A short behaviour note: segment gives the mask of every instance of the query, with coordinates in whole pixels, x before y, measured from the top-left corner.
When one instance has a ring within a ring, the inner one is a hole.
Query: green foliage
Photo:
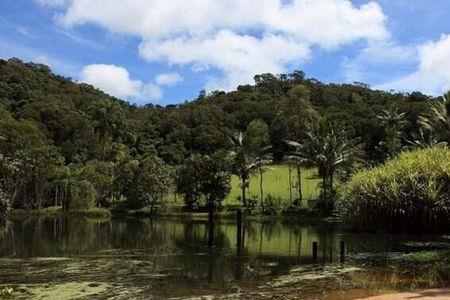
[[[313,166],[318,169],[318,174],[322,179],[323,198],[328,207],[331,207],[329,200],[334,195],[334,178],[337,170],[342,167],[356,160],[360,154],[360,147],[357,139],[349,139],[343,128],[338,128],[326,119],[318,119],[312,123],[304,139],[301,143],[289,142],[290,145],[295,147],[295,151],[292,154],[293,157],[297,158],[300,164]]]
[[[346,226],[355,229],[370,229],[377,230],[406,229],[410,231],[419,230],[444,230],[449,225],[450,215],[450,150],[442,147],[434,147],[400,154],[396,159],[390,161],[383,166],[356,173],[350,181],[343,186],[340,192],[340,198],[336,205],[336,212]]]
[[[266,198],[264,200],[264,204],[261,208],[261,211],[263,215],[271,216],[275,216],[278,215],[281,208],[281,201],[278,197],[278,199],[274,198],[271,194],[268,194]]]
[[[63,160],[55,148],[51,144],[40,129],[33,121],[25,120],[16,120],[6,113],[4,118],[0,119],[0,175],[2,179],[3,189],[8,198],[11,199],[11,206],[21,208],[35,208],[39,209],[44,203],[46,194],[48,190],[50,179],[58,166],[62,164]]]
[[[85,180],[81,180],[70,185],[69,190],[68,198],[69,208],[73,210],[85,210],[94,207],[97,197],[97,192],[95,188],[89,181]]]
[[[128,196],[126,204],[129,209],[137,209],[149,206],[152,208],[162,200],[164,195],[168,193],[171,182],[171,171],[167,165],[155,154],[150,154],[141,161],[139,163],[133,178],[132,187]]]
[[[94,186],[96,190],[97,200],[96,206],[101,207],[109,207],[112,201],[113,197],[114,168],[114,164],[111,162],[100,161],[96,160],[92,160],[87,162],[81,169],[80,178],[89,182]]]
[[[383,154],[386,153],[387,158],[392,158],[396,156],[401,150],[402,146],[401,139],[403,134],[402,131],[405,124],[405,113],[399,112],[396,106],[391,106],[390,108],[382,111],[377,117],[380,121],[380,125],[384,130],[384,139],[380,143],[380,149]]]
[[[250,176],[252,173],[259,170],[261,174],[263,167],[271,162],[270,157],[266,156],[264,152],[268,137],[268,126],[262,120],[253,120],[247,127],[246,133],[240,132],[231,139],[234,150],[230,154],[233,160],[232,165],[232,172],[241,179],[242,200],[244,207],[247,207],[247,203],[246,190],[248,187]]]
[[[229,163],[225,158],[226,154],[223,152],[218,152],[211,156],[196,154],[187,159],[183,165],[178,169],[176,177],[176,191],[184,196],[184,202],[190,210],[198,208],[203,205],[210,209],[216,210],[220,206],[222,201],[226,198],[231,188],[230,182]]]
[[[435,136],[439,142],[442,142],[446,144],[450,144],[450,90],[440,99],[435,101],[430,104],[429,111],[424,115],[420,117],[419,122],[422,126],[425,131],[429,132]]]
[[[96,188],[95,205],[105,207],[123,205],[139,206],[161,200],[148,200],[150,194],[155,196],[156,190],[145,191],[152,183],[136,178],[140,172],[147,173],[144,161],[154,153],[163,160],[162,169],[184,164],[187,158],[196,153],[211,157],[219,151],[235,151],[233,172],[240,177],[243,203],[247,201],[246,191],[253,193],[250,177],[257,172],[260,176],[258,191],[260,205],[266,191],[271,193],[271,176],[265,167],[272,159],[279,164],[287,150],[285,139],[303,142],[308,138],[308,124],[320,117],[336,120],[350,141],[361,135],[364,143],[365,157],[373,161],[384,160],[379,151],[380,142],[386,139],[385,128],[379,125],[378,114],[395,103],[405,115],[404,136],[396,145],[405,146],[407,140],[416,141],[421,135],[415,124],[419,115],[423,115],[429,101],[434,99],[418,93],[398,94],[372,90],[364,84],[324,84],[307,76],[301,71],[281,75],[263,74],[255,76],[255,85],[240,86],[236,91],[226,92],[216,91],[209,94],[202,92],[197,99],[182,104],[163,107],[150,104],[138,107],[112,97],[89,85],[76,83],[68,79],[53,74],[47,66],[12,59],[0,61],[0,177],[5,192],[14,208],[37,209],[57,204],[68,210],[70,185],[77,186],[80,181],[87,180]],[[248,132],[239,137],[230,143],[229,138],[235,132]],[[430,140],[442,139],[442,135],[436,130]]]
[[[119,104],[108,99],[101,101],[95,105],[93,109],[94,129],[96,133],[102,148],[101,151],[101,156],[103,160],[106,159],[107,152],[107,148],[112,143],[107,141],[115,141],[119,139],[124,135],[126,123],[125,114],[124,110]]]

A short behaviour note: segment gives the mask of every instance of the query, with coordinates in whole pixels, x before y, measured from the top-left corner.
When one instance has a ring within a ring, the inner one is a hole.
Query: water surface
[[[287,274],[293,266],[313,264],[312,251],[313,241],[318,243],[318,264],[339,264],[340,241],[345,241],[347,254],[399,252],[406,250],[405,242],[440,241],[442,237],[430,235],[381,234],[350,234],[341,232],[331,224],[296,225],[279,222],[267,223],[245,222],[243,226],[242,245],[237,247],[237,226],[233,220],[217,221],[213,229],[213,239],[209,238],[211,228],[206,221],[160,219],[94,220],[79,218],[35,218],[10,222],[0,235],[0,283],[8,285],[32,284],[49,285],[86,284],[87,288],[100,287],[100,283],[107,282],[112,293],[129,292],[133,289],[143,295],[151,295],[162,298],[225,292],[236,287],[257,286],[272,277]]]

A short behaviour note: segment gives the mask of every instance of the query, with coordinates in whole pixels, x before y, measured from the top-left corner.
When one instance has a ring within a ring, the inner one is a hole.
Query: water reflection
[[[341,233],[331,224],[302,225],[284,224],[280,222],[267,223],[243,222],[241,235],[234,221],[216,221],[213,227],[206,221],[196,221],[135,219],[103,221],[78,218],[42,218],[15,221],[11,222],[0,237],[0,257],[7,258],[67,257],[81,259],[104,259],[124,263],[121,267],[133,276],[137,271],[131,268],[129,262],[136,262],[139,273],[146,273],[167,275],[174,282],[190,285],[209,283],[220,283],[254,279],[286,273],[292,265],[306,264],[312,262],[312,242],[318,241],[318,260],[323,263],[338,262],[340,243],[344,239],[348,252],[373,252],[400,251],[403,242],[429,240],[438,238],[427,236],[390,235],[367,234],[363,235]],[[19,272],[16,278],[7,278],[12,282],[21,282]]]

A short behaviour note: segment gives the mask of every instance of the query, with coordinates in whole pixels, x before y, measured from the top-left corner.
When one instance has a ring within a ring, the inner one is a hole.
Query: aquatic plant
[[[336,204],[336,213],[341,219],[343,225],[349,228],[361,230],[392,230],[403,229],[409,231],[442,231],[449,227],[450,223],[450,150],[442,147],[436,147],[402,153],[399,157],[386,163],[385,165],[356,173],[351,180],[341,187],[339,199]]]

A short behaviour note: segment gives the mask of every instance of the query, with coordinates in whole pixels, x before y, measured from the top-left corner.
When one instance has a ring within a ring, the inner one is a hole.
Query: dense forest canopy
[[[325,84],[315,79],[307,78],[302,71],[279,75],[267,74],[255,75],[255,85],[244,85],[231,92],[214,91],[210,93],[200,92],[198,98],[181,104],[164,106],[150,104],[140,107],[110,96],[90,85],[76,83],[69,79],[53,74],[48,66],[32,63],[24,63],[18,59],[0,60],[0,170],[3,180],[2,187],[15,207],[38,208],[55,203],[70,207],[104,206],[132,197],[131,207],[139,207],[155,200],[170,181],[164,174],[175,174],[177,166],[185,163],[192,154],[208,157],[231,150],[233,146],[230,137],[247,128],[252,121],[259,120],[268,125],[268,143],[273,161],[281,161],[286,150],[286,140],[302,141],[309,121],[322,117],[346,132],[350,138],[360,137],[365,160],[374,163],[383,161],[398,147],[404,147],[419,134],[417,120],[427,109],[428,102],[435,99],[419,92],[399,93],[374,90],[362,83],[346,84]],[[388,131],[379,117],[384,112],[389,125],[389,110],[402,113],[402,136],[395,137],[398,127]],[[141,190],[143,178],[150,178],[152,183]],[[92,190],[95,195],[82,195],[87,190]]]

